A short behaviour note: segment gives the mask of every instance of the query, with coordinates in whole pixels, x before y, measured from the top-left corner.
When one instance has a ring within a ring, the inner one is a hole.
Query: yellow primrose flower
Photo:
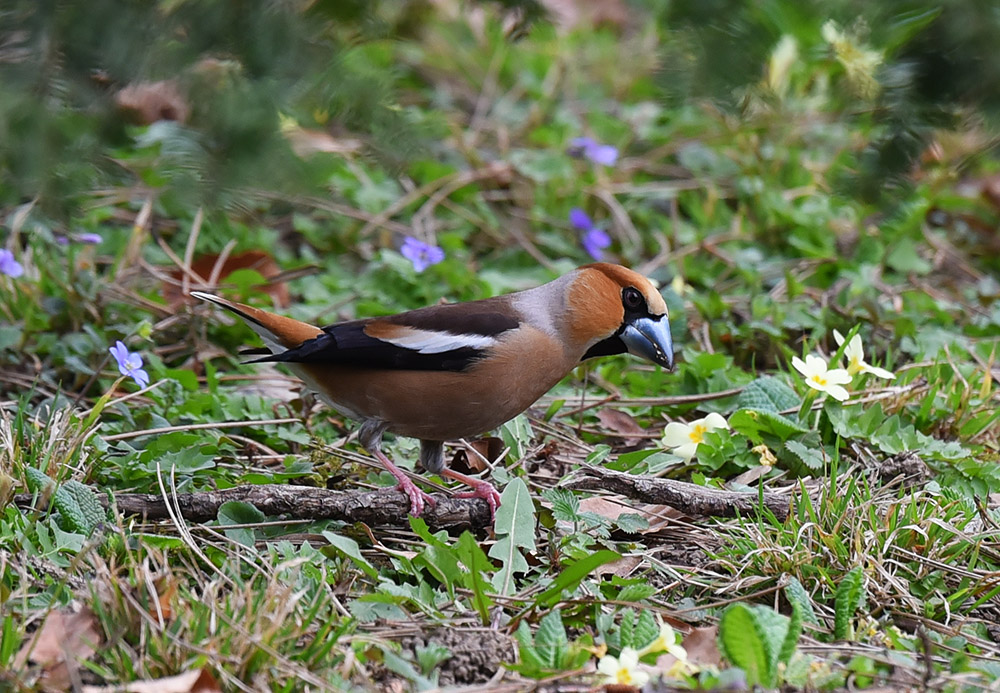
[[[668,423],[665,428],[662,440],[665,447],[672,448],[672,453],[688,461],[693,458],[700,443],[704,442],[704,437],[707,432],[721,428],[730,428],[724,417],[717,413],[712,413],[707,416],[689,423],[675,422]]]
[[[676,634],[673,628],[669,624],[665,623],[660,626],[659,635],[639,652],[640,656],[656,652],[666,652],[672,655],[679,660],[686,660],[687,656],[686,650],[681,646],[676,643]]]
[[[896,377],[894,373],[884,369],[872,366],[864,361],[864,355],[862,341],[860,335],[855,334],[848,343],[844,351],[844,356],[848,362],[846,370],[849,374],[853,375],[859,373],[867,373],[881,378],[892,379]],[[833,333],[836,342],[839,346],[843,345],[845,340],[842,334],[835,329]]]
[[[622,649],[618,658],[608,655],[601,658],[597,667],[598,672],[605,676],[604,684],[620,684],[641,687],[649,680],[649,674],[639,668],[639,654],[635,649],[627,647]]]
[[[822,358],[811,354],[806,356],[805,362],[797,357],[792,358],[792,366],[803,375],[808,386],[814,389],[828,394],[839,401],[843,401],[847,399],[850,393],[842,386],[851,382],[851,376],[846,370],[837,368],[829,370],[828,363]]]

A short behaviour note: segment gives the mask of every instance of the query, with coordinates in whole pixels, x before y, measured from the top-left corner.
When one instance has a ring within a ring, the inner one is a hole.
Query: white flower
[[[844,351],[844,357],[848,360],[847,372],[852,375],[859,373],[867,373],[881,378],[892,379],[896,377],[894,373],[884,369],[872,366],[864,361],[864,355],[862,341],[860,335],[855,334],[848,343]],[[845,341],[843,335],[834,329],[833,335],[836,342],[839,346],[843,345]]]
[[[658,636],[641,650],[640,655],[644,655],[655,652],[666,652],[672,655],[679,660],[686,660],[687,656],[686,650],[681,646],[676,643],[676,634],[673,627],[665,623],[660,625],[660,630]]]
[[[847,399],[850,393],[842,386],[851,382],[851,376],[846,370],[837,368],[829,369],[827,362],[820,357],[811,354],[806,356],[805,363],[797,357],[792,357],[792,365],[803,375],[808,386],[814,389],[828,394],[839,401],[843,401]]]
[[[618,658],[608,655],[601,658],[597,666],[598,672],[605,676],[604,684],[621,684],[639,687],[645,684],[649,679],[649,674],[639,668],[639,654],[635,649],[628,647],[622,649]]]
[[[673,449],[672,453],[688,461],[694,457],[698,445],[703,442],[705,434],[709,431],[721,428],[729,429],[728,423],[719,413],[712,413],[707,416],[687,424],[679,422],[670,422],[665,428],[662,440],[665,446]]]

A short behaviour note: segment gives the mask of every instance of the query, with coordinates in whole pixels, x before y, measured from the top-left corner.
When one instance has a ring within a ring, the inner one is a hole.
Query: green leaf
[[[793,436],[807,434],[810,430],[788,417],[766,410],[742,409],[733,413],[728,419],[731,429],[748,437],[756,444],[764,442],[763,435],[770,434],[784,441]]]
[[[817,471],[823,468],[825,461],[822,451],[805,445],[798,441],[794,440],[786,440],[785,445],[786,449],[792,453],[807,467],[812,471]]]
[[[570,490],[561,488],[553,488],[543,492],[543,497],[551,503],[553,517],[558,521],[574,523],[579,521],[579,508],[580,502],[576,495]]]
[[[70,531],[81,533],[89,537],[97,526],[105,520],[105,512],[99,501],[96,493],[88,486],[74,480],[64,482],[58,487],[53,496],[52,502],[54,507],[58,510],[62,519]]]
[[[804,620],[819,626],[819,621],[813,609],[811,599],[808,593],[796,577],[791,577],[788,581],[784,588],[786,597],[793,606],[793,608],[798,608],[802,613]]]
[[[49,488],[55,484],[54,480],[42,471],[33,467],[27,467],[25,471],[26,477],[26,483],[31,493],[45,493]]]
[[[648,529],[649,523],[647,519],[636,513],[623,513],[615,519],[614,524],[622,531],[633,534]]]
[[[227,501],[220,506],[216,517],[220,526],[253,524],[257,524],[262,522],[267,518],[260,510],[250,503],[242,501]],[[255,529],[247,527],[225,530],[226,537],[250,548],[254,548],[255,542]]]
[[[540,605],[550,606],[561,599],[563,592],[575,590],[579,583],[584,579],[594,570],[604,564],[620,559],[620,554],[609,550],[601,550],[587,556],[571,564],[563,570],[550,587],[536,597],[535,604]]]
[[[774,377],[764,376],[753,381],[746,386],[737,398],[737,408],[771,412],[777,414],[783,411],[796,408],[801,404],[801,400],[794,390],[782,381]]]
[[[330,531],[323,531],[322,535],[336,552],[345,556],[353,562],[369,577],[373,579],[377,577],[378,573],[374,566],[362,556],[358,543],[352,539],[342,536]]]
[[[652,611],[648,609],[640,610],[638,621],[635,626],[633,636],[633,641],[639,650],[650,643],[659,635],[659,627],[653,615]]]
[[[535,645],[539,656],[546,667],[551,670],[558,669],[568,645],[568,640],[559,610],[556,609],[545,615],[539,622],[538,630],[535,635]]]
[[[533,636],[526,620],[521,620],[514,636],[519,648],[520,666],[518,670],[528,676],[539,677],[545,673],[547,668],[535,645]]]
[[[834,635],[835,639],[840,640],[849,639],[852,619],[856,612],[866,601],[866,594],[863,584],[863,570],[861,566],[857,566],[844,575],[835,595],[835,612]]]
[[[456,551],[461,561],[466,565],[467,572],[463,575],[465,586],[473,592],[473,604],[484,626],[490,623],[489,609],[493,604],[493,600],[487,595],[487,586],[491,585],[482,576],[482,572],[488,572],[492,569],[492,565],[470,531],[465,531],[459,538],[456,547]]]
[[[534,534],[535,530],[534,508],[527,485],[519,478],[514,478],[505,488],[501,496],[501,504],[496,514],[495,523],[495,532],[499,538],[490,549],[489,556],[501,561],[501,569],[494,575],[492,583],[496,592],[503,595],[512,594],[515,590],[514,574],[527,572],[528,564],[518,549],[535,550]]]
[[[789,619],[768,607],[762,606],[753,606],[737,603],[729,607],[720,619],[719,632],[720,649],[726,658],[745,671],[749,685],[761,685],[768,688],[776,686],[779,656],[788,632]]]
[[[787,629],[778,654],[778,661],[787,665],[796,651],[798,640],[802,632],[803,610],[799,604],[791,601],[792,613],[788,621]]]
[[[522,414],[502,425],[500,431],[500,436],[505,446],[509,448],[513,461],[520,461],[525,455],[531,444],[533,437],[532,429],[527,417]]]

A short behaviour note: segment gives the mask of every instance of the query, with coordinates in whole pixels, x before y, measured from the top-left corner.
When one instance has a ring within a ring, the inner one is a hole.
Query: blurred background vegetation
[[[277,372],[237,366],[239,348],[254,341],[249,332],[184,294],[204,283],[229,296],[319,324],[536,286],[597,256],[636,268],[660,282],[681,359],[673,375],[620,357],[591,361],[503,435],[515,452],[489,472],[499,486],[518,476],[531,482],[539,550],[518,583],[523,595],[556,594],[549,603],[513,596],[496,604],[504,624],[623,647],[627,604],[712,622],[720,597],[772,600],[788,574],[800,579],[826,628],[809,631],[823,664],[801,674],[800,686],[861,686],[878,678],[930,688],[931,666],[941,676],[965,676],[998,650],[995,578],[1000,561],[988,547],[1000,517],[1000,11],[988,0],[8,0],[0,5],[0,672],[6,672],[40,614],[81,598],[99,613],[108,645],[89,664],[94,680],[117,682],[175,673],[219,652],[229,669],[217,674],[291,690],[315,674],[324,683],[370,685],[369,672],[391,667],[421,686],[438,660],[374,655],[383,618],[468,626],[474,607],[430,566],[451,539],[378,538],[402,551],[368,560],[319,552],[299,538],[263,546],[287,528],[252,529],[237,543],[114,516],[106,542],[92,525],[81,530],[59,514],[22,510],[5,502],[48,477],[110,493],[162,491],[161,467],[180,492],[289,481],[353,489],[386,484],[347,443],[351,425],[304,396]],[[803,494],[805,501],[786,525],[764,518],[685,525],[638,535],[630,523],[579,508],[585,495],[555,487],[583,461],[717,485],[737,480]],[[788,360],[807,353],[834,354],[833,330],[859,329],[867,360],[895,371],[892,382],[863,384],[844,405],[829,401],[790,424],[776,413],[800,406],[806,389]],[[774,415],[709,432],[689,461],[665,452],[664,423],[752,410],[740,387],[783,395],[768,403]],[[644,557],[629,578],[590,573],[565,588],[563,603],[555,576],[603,548]],[[872,597],[853,636],[869,649],[830,648],[865,596],[843,606],[838,584],[860,584],[862,565]],[[95,573],[108,595],[123,584],[174,608],[173,620],[87,590]],[[913,489],[869,483],[869,468],[924,462]],[[151,387],[124,378],[108,348],[119,340],[143,360]],[[216,631],[216,572],[249,587],[227,593],[228,626]],[[417,449],[406,439],[386,443],[403,466],[411,466]],[[548,677],[591,656],[524,675]],[[330,522],[294,531],[351,531]],[[374,541],[354,535],[372,558]]]

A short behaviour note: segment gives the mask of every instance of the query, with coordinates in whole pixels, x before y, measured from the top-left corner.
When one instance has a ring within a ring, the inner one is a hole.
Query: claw
[[[415,517],[422,516],[426,504],[432,507],[436,505],[436,500],[428,494],[417,487],[412,481],[404,476],[399,482],[397,489],[407,495],[410,500],[410,514]]]
[[[491,522],[495,522],[495,518],[496,512],[500,504],[500,493],[490,483],[483,481],[468,484],[474,489],[467,492],[456,493],[454,497],[465,498],[481,498],[485,500],[490,508],[491,518]]]

